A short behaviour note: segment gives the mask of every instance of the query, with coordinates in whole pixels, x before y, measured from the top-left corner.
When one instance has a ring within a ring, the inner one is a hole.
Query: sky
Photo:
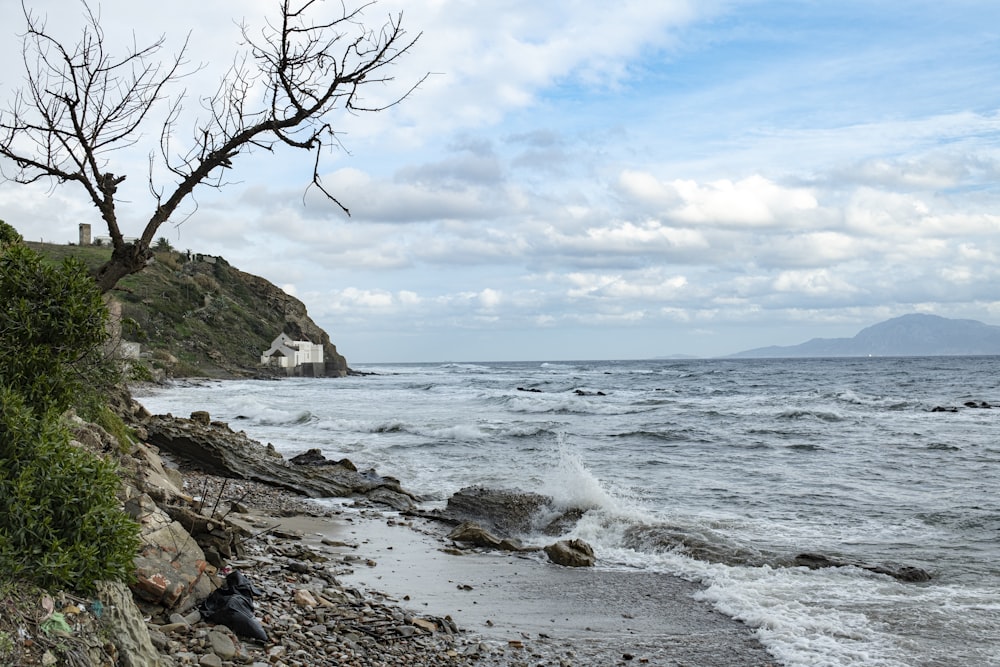
[[[720,356],[764,345],[794,345],[815,337],[852,336],[866,326],[914,311],[1000,324],[1000,4],[992,0],[655,0],[608,3],[588,0],[381,0],[363,8],[366,25],[376,28],[401,12],[404,29],[418,41],[392,70],[393,80],[366,93],[372,102],[389,101],[429,75],[402,103],[380,113],[329,115],[341,145],[320,155],[323,184],[352,212],[349,217],[309,185],[314,156],[290,150],[239,156],[223,190],[201,189],[159,233],[178,249],[221,256],[239,269],[264,277],[300,299],[352,365],[375,362],[604,359],[640,359],[675,355]],[[240,48],[239,21],[255,29],[277,15],[277,0],[173,0],[169,3],[94,2],[111,54],[164,37],[165,61],[187,41],[191,73],[167,93],[187,92],[185,113],[197,114],[199,96],[210,94]],[[100,233],[101,220],[79,185],[43,183],[27,186],[0,183],[0,216],[30,240],[73,242],[83,221]],[[128,177],[118,204],[125,235],[138,235],[154,208],[147,187],[147,156],[157,145],[159,116],[108,167]],[[18,2],[0,4],[0,108],[5,110],[24,79],[20,43],[25,21]],[[75,0],[24,0],[65,43],[76,43],[83,21],[83,4]],[[341,3],[326,0],[313,8],[336,13]]]

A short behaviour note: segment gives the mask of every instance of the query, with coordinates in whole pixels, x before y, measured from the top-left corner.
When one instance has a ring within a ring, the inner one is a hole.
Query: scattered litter
[[[234,570],[226,576],[225,585],[212,592],[199,606],[199,611],[206,620],[227,626],[239,636],[265,641],[269,638],[260,623],[254,616],[253,607],[253,597],[262,595],[263,591],[254,586],[240,571]]]
[[[72,635],[72,628],[67,622],[64,615],[59,612],[54,612],[45,620],[40,625],[41,630],[47,635],[57,634]]]

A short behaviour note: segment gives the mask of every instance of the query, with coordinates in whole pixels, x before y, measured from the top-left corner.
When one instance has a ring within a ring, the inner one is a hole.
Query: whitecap
[[[822,421],[831,422],[843,421],[844,417],[837,413],[828,411],[795,409],[781,411],[777,416],[778,419],[817,419]]]
[[[425,437],[451,440],[458,441],[477,441],[484,440],[490,436],[478,426],[467,424],[458,424],[456,425],[438,428],[418,430],[417,433]]]

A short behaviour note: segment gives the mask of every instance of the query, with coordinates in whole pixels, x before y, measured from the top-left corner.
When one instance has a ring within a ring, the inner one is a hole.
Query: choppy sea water
[[[704,584],[703,598],[725,613],[746,622],[783,666],[964,666],[1000,664],[1000,357],[972,358],[638,361],[372,365],[355,369],[378,374],[352,378],[214,382],[165,388],[140,399],[150,411],[183,416],[201,409],[291,456],[311,447],[399,479],[434,507],[462,487],[477,484],[545,493],[564,506],[590,509],[571,534],[593,544],[605,569],[670,572]],[[910,565],[931,572],[931,582],[910,584],[854,567],[813,570],[787,566],[787,559],[805,551],[869,565]],[[970,400],[999,406],[991,409],[963,407]],[[960,408],[955,412],[933,412],[936,406]]]

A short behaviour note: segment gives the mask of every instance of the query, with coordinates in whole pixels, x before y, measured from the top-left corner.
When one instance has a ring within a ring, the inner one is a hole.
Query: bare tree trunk
[[[124,277],[142,270],[152,258],[151,246],[157,231],[201,185],[218,189],[227,184],[225,175],[239,156],[285,144],[314,154],[311,183],[347,215],[349,211],[321,183],[319,160],[323,149],[341,145],[329,117],[335,112],[372,112],[392,107],[410,95],[426,75],[393,102],[370,108],[360,94],[365,85],[383,85],[393,79],[384,71],[412,48],[418,38],[406,39],[401,14],[390,18],[377,31],[364,26],[362,13],[375,2],[365,0],[354,10],[341,3],[331,3],[340,13],[329,18],[311,16],[329,5],[312,0],[281,0],[279,21],[268,22],[262,31],[242,27],[246,53],[238,54],[214,95],[197,97],[205,104],[208,119],[197,124],[191,141],[174,142],[174,131],[182,111],[183,91],[172,99],[165,99],[167,87],[185,77],[187,43],[165,66],[154,59],[165,39],[144,48],[132,47],[124,58],[116,59],[107,52],[100,20],[83,0],[88,21],[78,43],[69,48],[46,31],[45,23],[24,6],[27,27],[23,46],[27,83],[0,115],[0,155],[14,162],[14,175],[2,174],[5,179],[26,184],[42,180],[81,185],[107,225],[113,248],[112,257],[93,274],[100,289],[108,292]],[[142,139],[146,119],[164,103],[167,117],[160,129],[159,147],[150,152],[149,189],[154,201],[148,222],[137,240],[127,242],[118,222],[116,191],[127,176],[113,174],[111,158],[116,151],[131,148]],[[154,174],[168,173],[176,180],[167,186],[156,184]],[[174,152],[177,144],[191,147],[184,152]]]
[[[149,264],[153,257],[153,253],[148,246],[144,246],[138,243],[122,243],[114,246],[111,258],[107,262],[96,269],[93,274],[95,281],[102,292],[107,292],[114,288],[120,280],[127,276],[141,271]]]

